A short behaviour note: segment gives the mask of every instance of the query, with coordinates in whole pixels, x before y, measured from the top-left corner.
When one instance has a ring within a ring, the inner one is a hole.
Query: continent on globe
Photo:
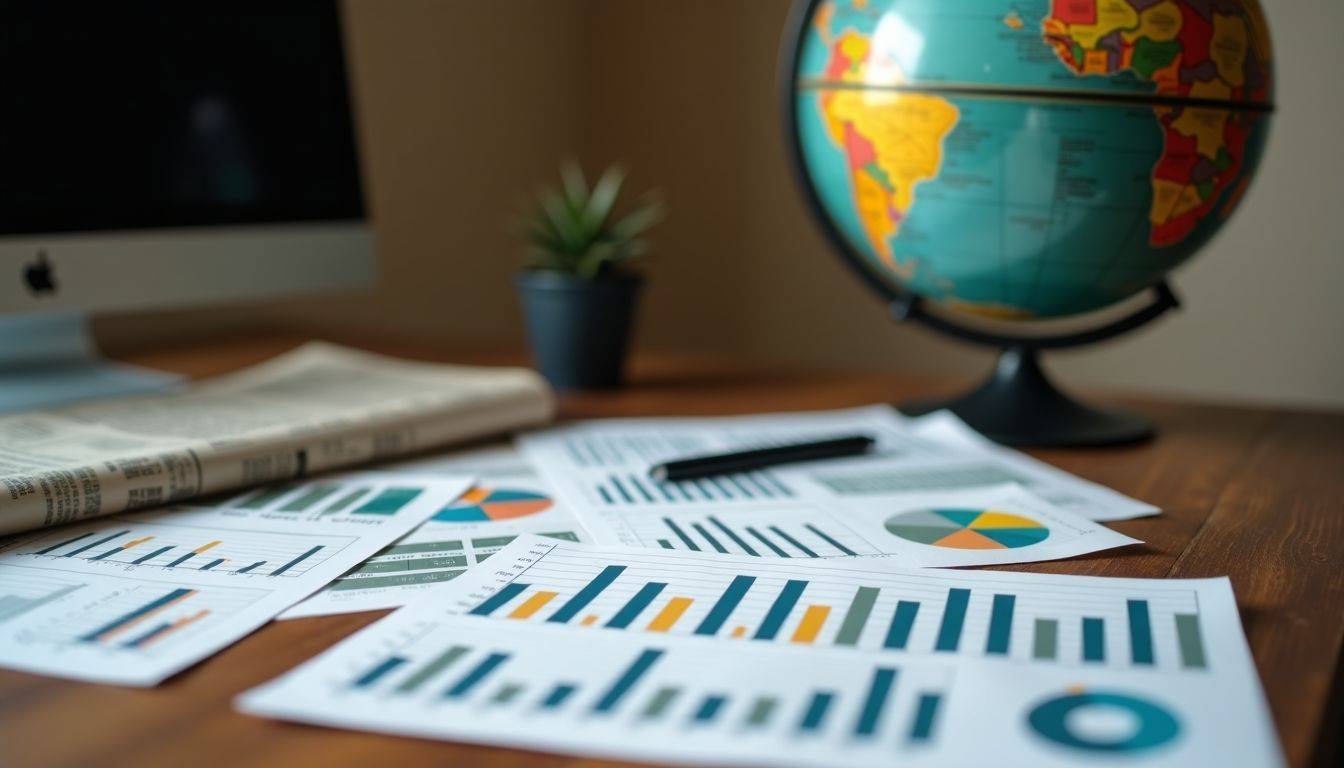
[[[1262,103],[1268,102],[1270,49],[1267,28],[1257,6],[1235,0],[1052,0],[1050,13],[1042,22],[1043,35],[1061,62],[1076,75],[1112,77],[1128,74],[1151,84],[1158,95],[1211,102]],[[1155,247],[1179,244],[1213,211],[1229,186],[1241,178],[1249,138],[1260,116],[1252,112],[1215,106],[1175,104],[1154,107],[1165,138],[1164,152],[1153,168],[1149,242]],[[1226,216],[1241,194],[1237,189],[1221,213]]]
[[[910,278],[917,266],[914,262],[901,263],[896,257],[891,242],[914,203],[917,184],[935,178],[941,169],[943,140],[957,124],[959,112],[949,100],[933,95],[859,89],[832,89],[821,95],[820,107],[831,141],[844,152],[851,177],[854,201],[865,236],[878,257],[899,276]],[[817,29],[830,50],[825,72],[829,79],[867,84],[904,82],[904,76],[894,59],[874,53],[871,38],[850,28],[835,36],[829,28],[830,14],[818,15]]]

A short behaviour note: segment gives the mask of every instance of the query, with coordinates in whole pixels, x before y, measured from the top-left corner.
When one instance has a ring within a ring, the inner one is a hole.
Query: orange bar
[[[831,610],[829,606],[812,605],[807,608],[801,621],[791,638],[792,643],[810,643],[814,641],[826,621]]]
[[[123,550],[128,550],[146,541],[148,541],[154,538],[152,535],[148,535],[125,543],[122,547]]]
[[[114,636],[122,633],[146,620],[191,597],[198,593],[195,589],[182,595],[177,599],[164,604],[153,610],[140,616],[129,622],[124,624],[109,632],[103,634],[98,640],[100,642]]]
[[[679,597],[674,597],[667,604],[648,625],[646,630],[656,632],[665,632],[672,628],[693,602],[693,598]]]
[[[586,626],[590,626],[598,621],[599,617],[593,614],[591,614],[584,617],[581,621],[581,625]]]
[[[201,554],[213,548],[221,543],[221,541],[217,540],[203,545],[194,550],[193,549],[194,554]]]
[[[507,618],[514,619],[528,619],[553,599],[559,593],[542,591],[534,594],[510,613],[508,614]]]
[[[179,619],[172,623],[168,629],[138,646],[141,648],[148,647],[156,643],[161,640],[166,636],[207,616],[211,612],[207,609],[204,609],[191,616]]]
[[[731,634],[732,638],[739,638],[744,637],[747,631],[747,627],[739,625],[734,628]]]

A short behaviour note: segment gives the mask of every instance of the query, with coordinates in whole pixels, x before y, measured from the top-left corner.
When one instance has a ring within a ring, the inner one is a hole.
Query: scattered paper
[[[425,475],[474,476],[477,483],[455,502],[444,507],[413,532],[380,552],[318,593],[280,614],[281,619],[400,607],[437,584],[455,578],[485,560],[522,533],[576,542],[589,540],[582,526],[564,507],[556,502],[549,486],[512,446],[506,444],[387,467],[386,471]]]
[[[1084,764],[1270,766],[1283,763],[1226,580],[1142,580],[897,568],[885,560],[780,560],[557,543],[526,536],[509,545],[491,565],[438,588],[295,670],[240,697],[243,712],[316,724],[569,753],[677,763],[831,766],[964,765],[1074,766]]]
[[[260,489],[212,506],[170,507],[159,511],[109,516],[97,521],[13,537],[0,544],[0,666],[81,680],[148,687],[233,643],[414,528],[458,497],[471,483],[471,478],[420,478],[366,472]]]

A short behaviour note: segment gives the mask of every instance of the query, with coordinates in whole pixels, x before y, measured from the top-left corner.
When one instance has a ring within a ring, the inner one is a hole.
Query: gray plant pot
[[[643,281],[638,275],[587,280],[547,271],[524,271],[517,275],[516,282],[523,307],[529,339],[538,370],[558,389],[612,388],[620,385],[638,294]]]

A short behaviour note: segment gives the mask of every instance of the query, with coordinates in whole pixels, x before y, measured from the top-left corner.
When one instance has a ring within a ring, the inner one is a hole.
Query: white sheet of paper
[[[239,697],[243,712],[323,725],[579,754],[678,763],[827,766],[947,765],[962,766],[1192,765],[1271,766],[1283,763],[1226,580],[1109,579],[1010,573],[898,569],[881,560],[780,560],[575,545],[526,537],[497,554],[497,562],[438,588],[289,673]]]
[[[854,501],[794,501],[744,507],[721,507],[712,503],[688,504],[658,513],[622,506],[587,508],[583,521],[597,543],[766,557],[801,558],[882,555],[909,567],[956,567],[1041,561],[1071,557],[1141,542],[1045,502],[1015,484],[973,490],[907,494]]]
[[[416,529],[311,597],[285,611],[277,619],[286,619],[400,607],[439,583],[453,579],[483,561],[523,532],[567,541],[589,541],[587,533],[569,511],[555,502],[550,487],[512,446],[505,444],[385,467],[387,472],[476,477],[476,483],[459,501],[445,507]]]
[[[0,666],[80,680],[149,687],[233,643],[423,522],[470,486],[471,477],[451,479],[363,473],[325,477],[308,482],[264,488],[207,507],[200,505],[105,517],[92,522],[11,537],[0,546]]]
[[[924,422],[905,418],[886,405],[844,410],[715,418],[598,419],[520,436],[519,445],[555,488],[559,497],[585,521],[592,510],[622,508],[662,511],[692,504],[711,503],[722,509],[761,506],[786,501],[863,501],[874,497],[971,489],[1018,483],[1042,498],[1090,520],[1114,520],[1158,513],[1157,509],[1003,448],[989,448],[980,437],[973,441],[944,424],[924,435],[916,428]],[[753,472],[669,483],[655,483],[647,477],[650,466],[671,459],[854,434],[870,434],[879,440],[873,453],[858,457],[778,466]]]

